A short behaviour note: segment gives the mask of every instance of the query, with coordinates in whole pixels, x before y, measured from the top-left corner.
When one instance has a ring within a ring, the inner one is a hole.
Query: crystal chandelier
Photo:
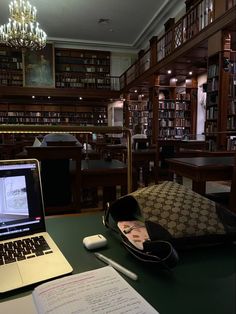
[[[46,40],[47,36],[43,30],[39,28],[39,24],[36,20],[36,15],[37,11],[35,7],[30,4],[29,1],[21,0],[13,0],[9,5],[9,13],[10,17],[8,23],[0,26],[0,42],[9,46],[13,47],[26,49],[37,50],[44,48],[46,44]]]

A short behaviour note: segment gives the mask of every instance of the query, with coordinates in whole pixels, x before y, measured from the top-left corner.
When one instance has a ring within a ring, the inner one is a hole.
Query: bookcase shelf
[[[22,55],[21,51],[16,50],[4,47],[0,47],[0,85],[5,86],[23,86]]]
[[[78,49],[55,48],[55,61],[53,65],[55,68],[55,84],[56,88],[82,88],[105,89],[111,89],[110,64],[110,51],[104,51],[86,50]],[[22,52],[5,46],[0,46],[0,86],[23,86],[23,75],[22,56]]]
[[[115,97],[119,94],[111,91],[110,63],[110,51],[98,51],[77,49],[55,48],[55,58],[53,66],[55,66],[55,88],[32,88],[23,86],[23,66],[22,51],[4,46],[0,46],[0,86],[2,91],[0,103],[0,123],[17,124],[64,124],[66,123],[85,126],[86,125],[94,125],[105,126],[108,124],[107,111],[107,103],[111,98]],[[79,99],[78,95],[84,99],[81,103]],[[80,88],[81,94],[76,90]],[[34,94],[35,99],[31,98]]]
[[[55,65],[56,83],[56,87],[61,88],[101,88],[110,88],[110,52],[82,50],[76,49],[64,49],[55,48]]]
[[[2,104],[0,111],[0,123],[13,124],[46,124],[50,125],[65,124],[86,126],[87,125],[96,125],[107,126],[107,107],[105,106],[90,107],[86,106],[82,107],[74,105],[75,106],[55,105],[48,105],[40,104],[42,105],[16,104]]]
[[[219,149],[224,150],[230,150],[235,149],[235,139],[232,133],[235,132],[235,137],[236,135],[236,63],[235,58],[236,54],[233,50],[224,50],[208,57],[207,97],[206,106],[206,119],[205,124],[206,140],[209,140],[210,148],[211,150],[215,150]],[[226,134],[230,132],[230,135]]]
[[[141,123],[143,127],[143,131],[147,135],[151,142],[155,143],[157,138],[181,138],[186,135],[194,133],[196,126],[197,91],[196,80],[185,79],[178,83],[168,78],[164,78],[160,75],[156,80],[157,84],[146,93],[131,93],[125,98],[127,98],[124,109],[126,126],[132,130],[136,124]]]
[[[196,89],[192,81],[187,83],[183,82],[179,85],[170,80],[170,85],[159,85],[158,100],[158,131],[159,129],[158,138],[181,138],[184,136],[192,133],[193,127],[192,123],[193,121],[192,109],[193,105],[196,101],[196,97],[194,95],[193,90]]]
[[[127,108],[128,106],[126,113],[128,116],[128,123],[127,127],[134,131],[134,127],[138,124],[142,125],[143,129],[143,131],[145,134],[147,133],[148,125],[149,114],[148,109],[148,100],[146,99],[142,99],[140,95],[139,99],[132,99],[132,95],[130,100],[126,101]]]

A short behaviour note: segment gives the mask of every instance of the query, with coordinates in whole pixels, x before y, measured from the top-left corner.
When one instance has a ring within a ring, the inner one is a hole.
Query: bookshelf
[[[216,137],[217,139],[216,133],[218,130],[218,124],[219,102],[219,88],[221,83],[220,80],[220,67],[223,65],[221,64],[219,54],[215,54],[208,59],[207,82],[207,88],[206,111],[206,118],[205,125],[206,139],[209,141],[211,150],[216,150],[217,146]]]
[[[0,85],[5,86],[23,86],[23,78],[22,55],[21,51],[8,48],[4,47],[0,47]]]
[[[148,103],[148,99],[144,99],[142,95],[137,95],[137,97],[133,97],[131,94],[130,99],[126,101],[126,112],[125,112],[127,124],[126,126],[132,130],[132,132],[134,132],[134,128],[137,124],[141,124],[143,129],[143,133],[148,135],[148,122],[149,116]]]
[[[230,132],[235,132],[235,134],[230,136],[227,136],[227,150],[236,150],[236,51],[231,51],[229,55],[229,87],[228,98],[227,119],[227,131]]]
[[[22,52],[5,46],[0,46],[0,87],[3,92],[0,102],[0,123],[13,124],[68,124],[66,123],[84,126],[91,125],[107,126],[108,122],[107,111],[107,105],[108,97],[112,99],[112,94],[107,92],[108,88],[110,92],[110,51],[98,51],[77,49],[55,48],[55,58],[53,66],[55,67],[55,88],[28,88],[23,86],[23,69]],[[77,89],[84,89],[83,96],[86,100],[75,102],[78,98]],[[35,101],[31,96],[36,95]]]
[[[110,88],[110,52],[97,51],[83,50],[77,49],[55,48],[55,65],[56,87],[61,88],[99,88]]]
[[[107,51],[84,50],[80,49],[55,48],[55,61],[53,65],[55,68],[55,82],[57,88],[82,88],[105,89],[110,89],[111,85],[110,70],[110,57],[111,53]],[[5,46],[0,46],[0,86],[23,86],[23,75],[22,52]]]
[[[13,124],[43,124],[50,125],[65,124],[85,126],[88,125],[94,125],[107,126],[107,106],[95,106],[97,107],[89,106],[66,105],[40,104],[1,104],[0,111],[0,123]]]
[[[194,134],[195,123],[193,118],[195,114],[197,98],[196,93],[195,81],[191,80],[185,80],[181,82],[176,81],[176,79],[171,79],[169,85],[159,85],[158,102],[158,138],[182,138],[186,135]]]
[[[220,150],[235,150],[236,124],[236,87],[235,70],[236,66],[235,57],[235,53],[231,50],[224,50],[208,57],[207,99],[206,104],[206,117],[205,126],[206,138],[209,142],[209,146],[211,151]]]

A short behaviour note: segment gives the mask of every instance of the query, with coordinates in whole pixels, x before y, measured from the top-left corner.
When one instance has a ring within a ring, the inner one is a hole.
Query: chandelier
[[[36,15],[37,11],[35,7],[30,4],[29,1],[21,0],[13,0],[9,5],[9,13],[10,17],[8,23],[0,26],[0,42],[9,46],[17,48],[29,49],[34,50],[38,50],[44,48],[46,44],[46,40],[47,36],[43,30],[39,28],[39,24],[36,20]]]

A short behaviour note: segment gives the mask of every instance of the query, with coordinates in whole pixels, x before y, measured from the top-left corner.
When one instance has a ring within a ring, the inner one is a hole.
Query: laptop
[[[40,174],[39,163],[36,159],[23,159],[21,160],[8,160],[0,161],[0,279],[0,292],[5,292],[71,273],[73,269],[46,230],[45,223],[44,207],[42,193]]]

